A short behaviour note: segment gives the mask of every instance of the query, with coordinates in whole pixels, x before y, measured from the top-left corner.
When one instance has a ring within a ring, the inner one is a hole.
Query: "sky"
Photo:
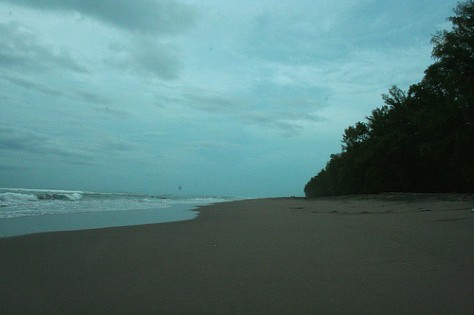
[[[202,195],[244,197],[302,196],[305,184],[324,167],[331,154],[340,152],[342,135],[345,128],[365,119],[374,108],[384,105],[381,96],[394,84],[404,89],[420,81],[427,66],[433,63],[430,40],[436,32],[450,27],[447,17],[452,16],[457,0],[281,0],[277,1],[143,0],[0,0],[0,187],[38,188],[183,195]]]

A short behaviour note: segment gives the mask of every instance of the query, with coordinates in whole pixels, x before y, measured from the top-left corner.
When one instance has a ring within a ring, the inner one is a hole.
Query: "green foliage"
[[[359,122],[345,129],[342,140],[342,153],[332,155],[326,167],[322,170],[307,183],[304,190],[307,197],[365,193],[376,193],[392,191],[431,192],[474,192],[474,2],[471,0],[458,5],[454,11],[456,15],[448,19],[454,24],[452,30],[440,32],[433,37],[432,42],[434,46],[432,54],[436,62],[427,68],[423,80],[419,83],[412,85],[407,93],[394,86],[390,89],[388,94],[381,95],[385,104],[373,110],[366,122]]]

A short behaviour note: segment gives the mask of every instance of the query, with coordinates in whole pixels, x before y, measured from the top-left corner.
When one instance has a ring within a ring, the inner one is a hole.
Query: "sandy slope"
[[[202,208],[198,220],[121,228],[41,234],[21,237],[0,239],[0,313],[129,313],[180,314],[399,314],[474,314],[474,199],[472,195],[442,195],[386,194],[377,196],[358,196],[309,200],[288,198],[248,200],[219,204]]]

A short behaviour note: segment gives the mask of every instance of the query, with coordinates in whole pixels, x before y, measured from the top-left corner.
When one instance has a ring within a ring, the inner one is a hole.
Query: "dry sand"
[[[287,198],[250,200],[219,204],[202,208],[198,218],[190,221],[140,226],[81,231],[50,233],[0,239],[0,314],[75,313],[156,314],[474,314],[474,199],[472,195],[426,195],[388,194],[381,195],[308,200]]]

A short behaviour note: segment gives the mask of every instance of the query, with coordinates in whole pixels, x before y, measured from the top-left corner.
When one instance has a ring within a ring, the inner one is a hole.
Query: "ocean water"
[[[120,226],[136,225],[154,223],[188,220],[195,218],[199,213],[192,210],[199,206],[209,204],[234,200],[238,198],[220,197],[185,197],[162,195],[119,193],[109,193],[57,190],[0,188],[0,237],[7,237],[41,232],[75,230]]]

